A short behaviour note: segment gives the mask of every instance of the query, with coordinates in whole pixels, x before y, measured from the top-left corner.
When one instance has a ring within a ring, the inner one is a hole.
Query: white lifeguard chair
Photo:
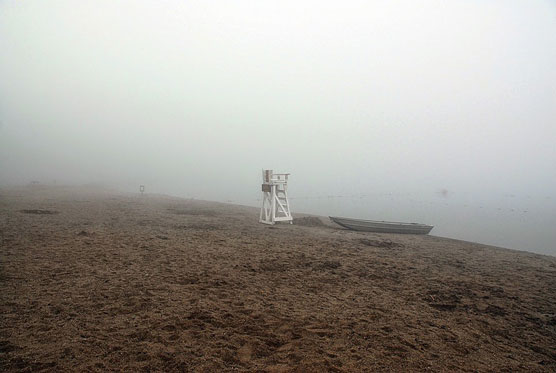
[[[289,174],[285,173],[280,174],[275,173],[271,170],[263,170],[262,173],[263,179],[262,188],[263,196],[262,205],[260,213],[260,223],[268,224],[272,225],[279,221],[289,221],[292,225],[292,220],[287,192],[287,186]]]

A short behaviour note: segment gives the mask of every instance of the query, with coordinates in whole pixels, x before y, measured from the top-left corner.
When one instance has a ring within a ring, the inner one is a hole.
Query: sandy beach
[[[242,371],[247,372],[470,371],[503,371],[556,372],[556,258],[430,236],[399,235],[352,232],[333,225],[327,219],[294,214],[296,224],[259,225],[257,208],[155,195],[130,195],[94,188],[28,186],[0,190],[0,371]]]

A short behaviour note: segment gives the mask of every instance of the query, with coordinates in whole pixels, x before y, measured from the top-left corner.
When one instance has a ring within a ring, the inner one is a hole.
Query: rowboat
[[[361,231],[387,233],[414,234],[427,234],[432,230],[433,226],[424,224],[414,223],[393,222],[368,220],[336,217],[328,217],[334,222],[344,227],[352,230]]]

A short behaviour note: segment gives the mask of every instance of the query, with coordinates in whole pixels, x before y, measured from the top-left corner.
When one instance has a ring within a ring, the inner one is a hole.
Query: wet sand
[[[266,226],[258,223],[258,210],[254,208],[152,195],[128,195],[94,189],[33,186],[0,190],[0,371],[226,371],[297,372],[416,371],[556,371],[556,258],[430,236],[399,235],[350,232],[316,217],[300,217],[294,225]]]

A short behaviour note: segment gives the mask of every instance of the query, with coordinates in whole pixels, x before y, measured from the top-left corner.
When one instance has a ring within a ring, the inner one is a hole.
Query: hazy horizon
[[[261,168],[292,173],[291,192],[293,211],[328,215],[341,214],[380,220],[414,219],[435,225],[434,234],[556,255],[556,122],[556,4],[552,1],[457,1],[447,2],[376,1],[237,2],[120,1],[4,1],[0,3],[0,185],[24,185],[35,179],[45,184],[107,184],[129,192],[144,184],[148,192],[257,205]]]

